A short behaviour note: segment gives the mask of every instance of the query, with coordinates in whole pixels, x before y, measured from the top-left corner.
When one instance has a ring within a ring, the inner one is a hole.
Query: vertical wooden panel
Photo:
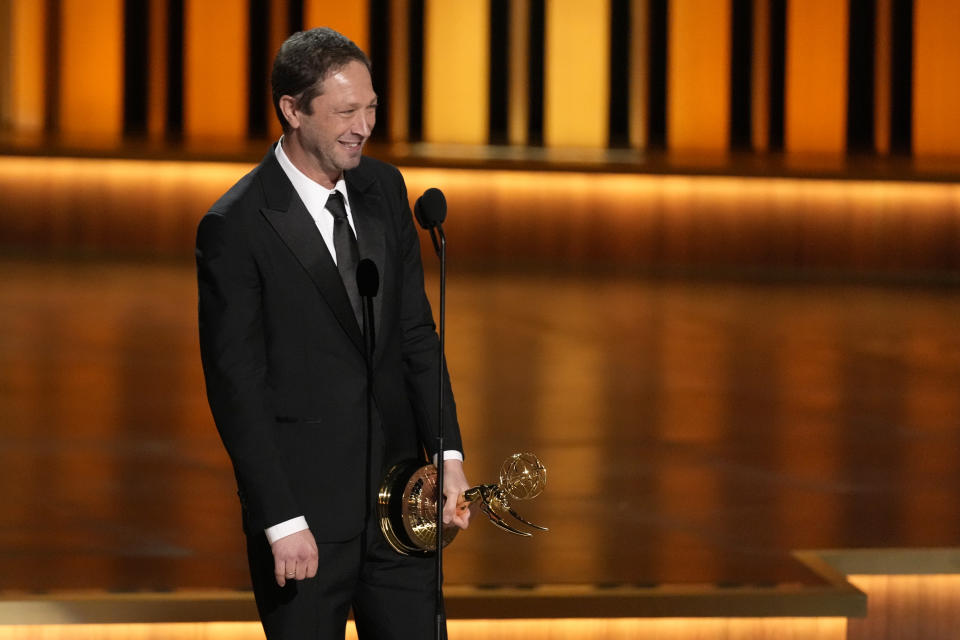
[[[429,142],[476,144],[484,144],[488,141],[489,68],[489,1],[477,0],[465,3],[442,0],[427,0],[425,7],[425,35],[423,100],[424,112],[424,139]]]
[[[876,152],[883,155],[890,153],[891,99],[892,32],[892,0],[876,0],[876,34],[874,56],[874,85],[875,89],[874,98],[874,139]]]
[[[406,140],[409,132],[409,70],[408,66],[409,54],[409,24],[409,0],[390,0],[390,21],[393,26],[392,33],[389,77],[390,81],[389,89],[391,103],[389,129],[391,141],[398,142]]]
[[[608,84],[608,146],[612,148],[630,148],[630,87],[633,83],[630,64],[631,59],[630,52],[632,19],[631,14],[632,8],[630,0],[610,0],[611,9],[608,19],[609,23]]]
[[[341,33],[349,38],[366,52],[368,47],[369,31],[369,5],[368,0],[353,0],[347,3],[340,0],[304,0],[304,28],[307,29],[324,26],[329,27]]]
[[[753,53],[751,87],[751,97],[752,125],[751,146],[754,151],[767,151],[769,147],[770,93],[770,0],[753,0]]]
[[[510,5],[510,50],[508,54],[509,77],[508,88],[508,142],[512,145],[526,144],[529,113],[528,105],[529,25],[529,0],[511,0]]]
[[[609,0],[586,3],[579,0],[548,0],[546,4],[546,32],[544,141],[547,146],[588,147],[606,147],[608,138],[608,110],[609,90],[608,69],[609,47]]]
[[[787,42],[785,116],[785,149],[789,152],[808,152],[841,153],[845,148],[847,89],[847,51],[848,3],[835,0],[805,0],[787,2]]]
[[[891,13],[890,131],[890,154],[907,155],[913,154],[914,71],[914,0],[892,0]]]
[[[12,83],[12,68],[14,64],[13,54],[12,17],[13,12],[10,0],[0,0],[0,128],[6,129],[12,127],[11,107],[12,95],[11,87]]]
[[[291,34],[288,23],[289,0],[271,0],[270,5],[269,49],[270,53],[269,63],[272,69],[273,59],[284,41]],[[272,97],[269,93],[263,98],[268,101],[268,136],[274,140],[278,139],[282,132],[281,124],[275,114]]]
[[[150,24],[151,4],[142,0],[124,0],[122,12],[123,28],[122,55],[123,59],[122,134],[140,137],[147,135],[151,68],[150,45],[151,41]]]
[[[184,11],[185,32],[184,93],[184,133],[187,138],[200,139],[240,139],[246,136],[247,120],[248,80],[247,76],[248,8],[246,2],[221,3],[214,0],[185,0]]]
[[[651,149],[662,150],[666,148],[667,138],[667,83],[668,31],[668,0],[647,0],[647,46],[646,65],[647,77],[646,146]]]
[[[767,150],[780,152],[784,150],[784,146],[786,75],[787,0],[767,0],[766,6],[768,13],[768,48],[769,64],[768,87],[769,91],[767,129]]]
[[[752,108],[753,104],[752,83],[754,74],[753,63],[754,28],[753,8],[754,0],[730,0],[730,57],[728,63],[730,88],[729,113],[729,149],[737,151],[752,151],[753,132],[752,127],[753,117]]]
[[[542,146],[544,142],[545,82],[546,26],[546,0],[529,0],[527,43],[527,144],[533,146]]]
[[[960,153],[960,55],[960,4],[954,0],[915,0],[914,75],[913,148],[916,156],[956,155]]]
[[[508,132],[509,112],[511,33],[509,0],[488,0],[490,5],[489,17],[488,48],[489,52],[488,91],[488,142],[492,145],[506,145],[509,139]]]
[[[632,0],[631,11],[630,69],[632,79],[629,98],[630,118],[630,146],[636,148],[642,148],[646,146],[647,136],[647,112],[649,75],[648,62],[649,36],[648,32],[649,10],[649,0]]]
[[[11,88],[9,121],[14,130],[24,132],[37,132],[43,129],[45,118],[44,104],[45,106],[44,71],[45,66],[44,27],[46,20],[44,3],[33,0],[13,0],[10,14]]]
[[[877,23],[875,2],[871,0],[848,0],[847,108],[846,113],[846,152],[851,153],[872,153],[875,148],[875,109],[876,29]]]
[[[288,16],[290,9],[289,4],[290,0],[271,0],[270,4],[269,47],[271,54],[271,60],[287,37],[291,35],[288,22]]]
[[[168,88],[168,42],[166,36],[168,29],[168,0],[150,0],[149,17],[149,36],[148,53],[149,67],[147,109],[147,133],[152,138],[158,138],[164,136],[167,116],[167,108],[166,99]]]
[[[118,136],[122,133],[123,75],[123,0],[103,0],[94,4],[83,0],[62,0],[62,33],[60,67],[59,129],[64,133],[108,137]]]
[[[668,26],[669,30],[668,53],[668,123],[667,142],[670,149],[726,150],[729,139],[730,100],[730,61],[731,9],[730,0],[673,0],[669,6]]]

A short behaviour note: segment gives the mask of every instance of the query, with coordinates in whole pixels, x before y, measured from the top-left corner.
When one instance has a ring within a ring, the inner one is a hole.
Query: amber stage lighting
[[[948,183],[917,183],[886,181],[622,174],[405,168],[404,172],[412,198],[430,186],[442,187],[448,198],[450,235],[469,241],[469,248],[460,244],[457,250],[473,258],[662,267],[840,268],[869,271],[922,270],[956,270],[960,263],[960,185]]]
[[[713,640],[717,638],[735,638],[739,640],[763,640],[801,638],[805,640],[841,640],[845,638],[846,620],[833,618],[789,619],[705,619],[701,620],[679,619],[652,620],[648,619],[520,620],[454,620],[447,623],[450,636],[459,640],[632,640],[638,638],[654,638],[658,640]],[[258,640],[264,637],[259,623],[185,623],[90,625],[44,625],[24,627],[0,627],[0,640],[145,640]],[[348,626],[345,640],[356,640],[357,635],[352,621]]]
[[[411,202],[428,187],[441,187],[449,201],[448,233],[455,240],[458,259],[580,266],[783,269],[842,269],[876,273],[920,272],[955,273],[960,267],[960,185],[952,183],[710,176],[655,175],[519,170],[408,168],[403,168]],[[251,168],[251,164],[136,160],[0,157],[0,186],[7,204],[0,213],[0,243],[8,246],[179,254],[192,251],[196,222],[221,193]]]

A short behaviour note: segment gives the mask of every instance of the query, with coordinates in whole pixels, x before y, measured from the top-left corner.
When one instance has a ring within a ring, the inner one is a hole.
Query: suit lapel
[[[311,216],[283,172],[271,150],[263,163],[262,182],[268,205],[261,212],[306,271],[329,306],[340,324],[359,350],[363,351],[363,339],[340,275]]]

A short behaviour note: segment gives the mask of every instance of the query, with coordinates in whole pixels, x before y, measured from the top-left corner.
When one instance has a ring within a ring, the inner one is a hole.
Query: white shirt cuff
[[[294,518],[277,524],[265,529],[265,533],[268,540],[271,545],[276,541],[287,536],[309,528],[306,520],[304,516],[299,516]]]
[[[456,450],[444,450],[444,460],[454,460],[463,461],[463,455],[460,451]],[[435,454],[433,457],[433,464],[436,466],[438,459],[438,455]]]

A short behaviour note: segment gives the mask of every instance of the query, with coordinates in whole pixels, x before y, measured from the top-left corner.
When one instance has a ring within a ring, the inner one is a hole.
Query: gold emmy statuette
[[[380,488],[378,499],[378,513],[381,529],[388,543],[398,552],[405,555],[425,556],[432,555],[436,549],[436,527],[437,505],[436,467],[412,460],[395,465],[387,474]],[[464,509],[476,501],[480,501],[480,508],[494,525],[515,535],[528,536],[533,535],[509,523],[506,519],[511,518],[531,528],[543,531],[549,530],[525,520],[510,506],[510,499],[525,500],[534,498],[542,492],[546,483],[546,468],[533,453],[514,453],[501,466],[498,484],[478,485],[467,490],[458,498],[457,509]],[[459,530],[454,524],[442,529],[442,545],[446,546],[453,540]]]

